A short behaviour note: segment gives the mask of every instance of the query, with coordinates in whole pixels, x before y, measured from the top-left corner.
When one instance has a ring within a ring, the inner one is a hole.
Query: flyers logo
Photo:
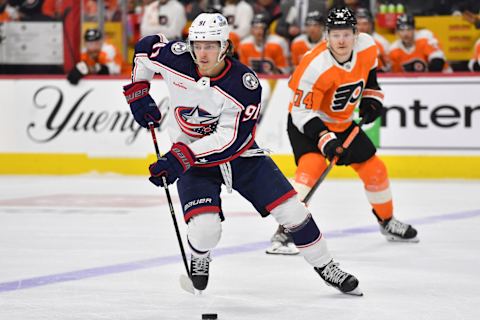
[[[363,91],[364,83],[363,79],[355,83],[346,84],[342,86],[338,87],[333,97],[332,110],[335,111],[342,111],[346,109],[349,104],[355,104],[361,96]]]

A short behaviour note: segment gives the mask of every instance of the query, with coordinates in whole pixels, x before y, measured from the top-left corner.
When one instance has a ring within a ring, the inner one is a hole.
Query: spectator
[[[227,18],[230,29],[231,27],[230,36],[230,40],[233,42],[234,50],[238,50],[239,45],[240,41],[247,37],[250,33],[251,23],[254,15],[252,6],[244,0],[226,0],[225,5],[222,10],[222,14]]]
[[[478,29],[480,29],[480,16],[470,11],[467,10],[462,12],[462,15],[465,20],[471,23]]]
[[[253,4],[254,13],[257,14],[261,13],[266,14],[270,16],[272,21],[276,20],[277,19],[281,16],[281,8],[277,1],[275,0],[255,0]]]
[[[313,11],[308,13],[305,21],[306,29],[305,28],[306,33],[298,36],[292,41],[291,48],[291,58],[293,67],[297,66],[305,53],[310,50],[318,43],[323,40],[324,24],[324,19],[319,11]]]
[[[97,29],[87,29],[84,36],[85,47],[81,55],[80,61],[69,73],[67,77],[68,81],[75,86],[84,76],[94,74],[101,75],[118,74],[121,72],[122,62],[122,58],[117,49],[111,44],[105,43],[101,31]]]
[[[472,59],[470,60],[468,65],[470,70],[472,71],[479,72],[480,70],[480,39],[478,39],[474,46],[474,53]]]
[[[182,32],[187,22],[185,8],[178,0],[156,0],[145,7],[140,27],[141,37],[161,33],[170,40],[182,38]]]
[[[358,32],[366,33],[372,36],[375,42],[378,49],[378,62],[377,71],[381,71],[385,72],[390,70],[390,63],[388,55],[390,43],[381,35],[374,31],[374,20],[372,15],[366,8],[360,8],[356,10],[357,26]]]
[[[392,72],[425,72],[429,71],[434,72],[448,71],[449,70],[444,53],[440,48],[437,39],[433,36],[432,32],[426,29],[415,31],[415,23],[413,15],[404,15],[398,16],[396,24],[396,31],[399,39],[392,44],[389,55],[392,65]]]
[[[248,66],[258,73],[265,74],[285,74],[290,72],[288,61],[289,52],[288,45],[285,39],[275,34],[269,34],[269,26],[271,21],[266,14],[256,14],[252,21],[251,35],[241,42],[238,52],[239,52],[240,61]]]
[[[278,21],[275,32],[284,37],[290,41],[300,34],[304,33],[306,28],[305,25],[307,13],[316,11],[323,15],[326,13],[326,5],[325,1],[311,0],[284,0],[281,5],[281,11],[282,15]]]
[[[332,7],[347,7],[351,9],[354,12],[360,8],[369,8],[370,6],[370,1],[366,0],[334,0],[333,3]]]
[[[18,14],[18,19],[21,21],[54,21],[53,17],[47,15],[43,12],[43,8],[44,0],[13,0],[15,1],[9,0],[9,4],[17,8]]]

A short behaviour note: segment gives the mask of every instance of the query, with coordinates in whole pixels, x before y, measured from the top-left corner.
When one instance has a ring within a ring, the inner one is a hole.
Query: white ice
[[[326,236],[330,250],[342,267],[359,278],[364,297],[346,296],[326,285],[302,257],[269,256],[263,253],[276,226],[272,217],[263,219],[255,213],[253,207],[236,193],[230,194],[223,192],[223,207],[226,217],[221,241],[213,257],[210,280],[207,290],[200,296],[189,295],[180,288],[178,277],[185,272],[163,189],[154,188],[144,177],[89,176],[0,176],[0,320],[80,319],[85,320],[201,319],[201,313],[217,313],[220,320],[366,319],[370,320],[421,319],[429,320],[480,319],[480,181],[446,180],[392,180],[396,216],[399,220],[413,223],[419,231],[420,243],[388,243],[377,230],[377,225],[367,203],[360,180],[327,180],[321,185],[310,206],[317,223]],[[178,222],[185,242],[185,228],[175,188],[171,187]]]

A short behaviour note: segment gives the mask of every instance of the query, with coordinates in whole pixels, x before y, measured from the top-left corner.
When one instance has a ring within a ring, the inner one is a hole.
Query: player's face
[[[262,24],[253,24],[251,28],[251,33],[253,36],[256,42],[263,42],[265,34],[265,26]]]
[[[195,41],[193,44],[193,50],[197,59],[197,63],[199,70],[202,75],[210,75],[207,73],[213,69],[217,65],[217,61],[220,51],[221,47],[219,42],[215,41]]]
[[[405,46],[408,47],[412,46],[414,42],[414,29],[410,28],[405,28],[407,29],[401,29],[397,30],[397,33],[400,39]]]
[[[358,32],[361,32],[371,34],[373,30],[372,29],[372,25],[368,19],[364,18],[357,18],[357,26]]]
[[[353,50],[353,45],[354,47],[356,37],[356,33],[351,29],[333,29],[328,32],[328,36],[329,46],[330,50],[337,56],[341,57],[348,56],[347,59]]]
[[[323,30],[322,26],[318,23],[314,22],[316,23],[307,23],[306,26],[306,33],[308,37],[314,41],[318,41],[320,40],[322,36]]]
[[[85,42],[85,47],[87,51],[87,52],[91,57],[95,59],[99,56],[103,42],[100,40],[96,40],[98,41],[91,41]]]

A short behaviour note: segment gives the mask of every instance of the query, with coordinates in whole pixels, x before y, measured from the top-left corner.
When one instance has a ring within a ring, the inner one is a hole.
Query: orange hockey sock
[[[327,166],[325,159],[321,154],[317,153],[308,153],[299,158],[298,166],[295,175],[295,181],[294,186],[296,190],[299,195],[301,202],[303,200],[318,179],[326,168]]]
[[[389,185],[389,182],[387,170],[382,160],[375,155],[373,157],[362,163],[358,164],[351,164],[352,168],[356,171],[360,178],[363,182],[367,198],[374,210],[376,215],[379,220],[387,220],[391,218],[393,214],[393,204],[391,192]]]

